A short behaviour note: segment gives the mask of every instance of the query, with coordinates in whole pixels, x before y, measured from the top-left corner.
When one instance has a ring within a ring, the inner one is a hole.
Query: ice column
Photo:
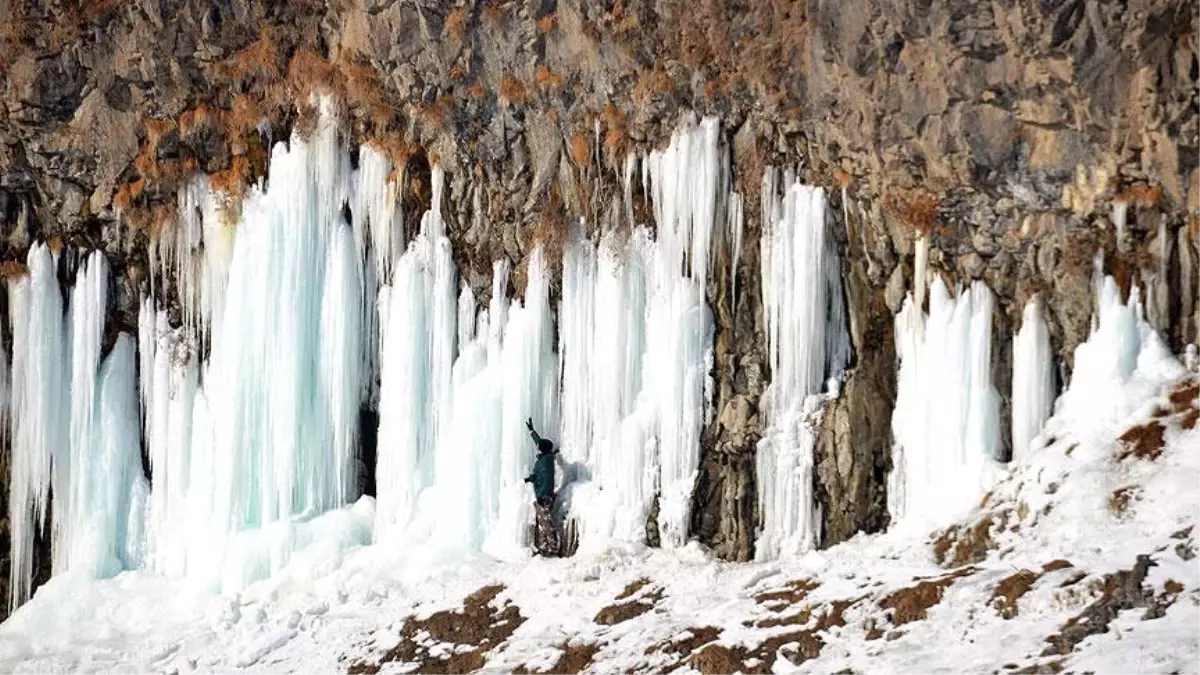
[[[653,258],[650,264],[647,297],[647,335],[643,376],[647,391],[653,396],[656,414],[657,457],[649,461],[659,465],[660,511],[658,521],[663,547],[679,547],[685,542],[693,487],[699,462],[699,441],[711,390],[710,379],[714,325],[705,297],[722,168],[717,118],[706,118],[697,126],[686,125],[675,132],[666,151],[652,152],[648,158],[651,194],[657,227]]]
[[[181,331],[170,330],[164,314],[148,309],[141,319],[142,364],[152,368],[152,382],[143,381],[142,395],[153,474],[150,533],[152,566],[168,574],[185,574],[229,590],[268,574],[285,564],[295,543],[293,523],[344,503],[352,485],[363,371],[362,268],[352,225],[343,218],[351,187],[349,158],[337,141],[336,123],[325,101],[313,135],[273,148],[268,186],[253,188],[241,204],[239,222],[226,233],[201,210],[200,236],[203,246],[189,249],[191,270],[216,269],[224,260],[196,261],[226,254],[209,237],[230,243],[223,294],[212,306],[211,339],[206,362],[194,327],[186,323]],[[278,533],[268,539],[252,535],[263,527]]]
[[[910,294],[896,320],[896,343],[899,360],[898,389],[892,424],[894,438],[893,469],[888,482],[889,511],[894,522],[916,527],[935,527],[949,522],[976,503],[991,478],[999,439],[999,399],[991,380],[991,324],[994,300],[991,291],[981,282],[976,282],[954,299],[940,278],[935,278],[929,290],[929,312],[926,316]]]
[[[837,254],[827,227],[827,205],[824,190],[799,184],[790,174],[785,177],[782,198],[777,191],[778,177],[774,169],[768,169],[763,182],[762,285],[772,383],[764,396],[766,425],[757,452],[757,470],[762,527],[756,548],[760,560],[811,549],[817,542],[819,522],[811,490],[816,422],[827,395],[822,395],[828,378],[833,378],[833,394],[849,353],[844,321]]]
[[[457,335],[457,277],[441,215],[442,171],[435,167],[433,174],[433,204],[424,216],[419,234],[395,264],[392,287],[380,291],[381,356],[380,425],[378,440],[376,539],[405,529],[413,518],[419,494],[433,483],[438,439],[450,430],[453,397],[452,378]]]
[[[564,251],[563,303],[560,312],[560,336],[562,347],[563,445],[571,480],[566,492],[569,510],[578,527],[581,547],[585,550],[601,547],[613,538],[639,542],[644,536],[646,518],[658,484],[659,472],[655,451],[655,398],[649,389],[643,392],[644,353],[647,336],[647,261],[652,259],[654,243],[647,231],[639,226],[628,237],[611,231],[602,235],[598,246],[577,232]]]
[[[54,481],[55,518],[60,519],[67,489],[65,477],[60,469],[68,464],[70,451],[67,434],[70,423],[68,391],[67,347],[64,337],[63,306],[55,272],[56,260],[45,244],[34,244],[28,255],[28,275],[9,283],[9,312],[13,330],[11,388],[12,458],[9,489],[9,515],[11,530],[11,551],[9,608],[13,609],[28,600],[31,590],[32,554],[35,532],[43,528],[49,508],[51,481]]]
[[[1041,299],[1036,296],[1026,304],[1023,314],[1022,325],[1013,342],[1012,419],[1013,461],[1018,461],[1029,452],[1031,443],[1051,413],[1055,395],[1052,369],[1053,363],[1048,330],[1044,319]]]
[[[1060,397],[1056,411],[1069,410],[1071,414],[1085,416],[1089,420],[1121,420],[1133,413],[1127,396],[1122,396],[1120,385],[1139,375],[1158,380],[1178,377],[1186,372],[1157,333],[1141,316],[1139,291],[1136,286],[1132,288],[1127,302],[1122,302],[1119,288],[1111,276],[1105,276],[1100,279],[1094,330],[1086,342],[1076,347],[1074,368],[1069,389]]]

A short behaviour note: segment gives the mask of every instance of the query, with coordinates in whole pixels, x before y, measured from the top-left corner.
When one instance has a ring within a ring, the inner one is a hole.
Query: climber
[[[535,522],[534,543],[537,553],[544,556],[557,556],[559,547],[557,531],[554,524],[553,517],[555,470],[555,458],[558,453],[552,441],[540,437],[534,429],[531,418],[525,423],[538,450],[538,454],[532,473],[525,479],[525,483],[532,483],[535,495]]]

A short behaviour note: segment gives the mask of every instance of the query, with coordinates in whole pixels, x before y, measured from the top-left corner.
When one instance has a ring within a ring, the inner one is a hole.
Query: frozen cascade
[[[193,326],[170,329],[164,313],[145,302],[140,327],[143,367],[151,366],[152,378],[141,383],[153,477],[148,533],[151,567],[168,574],[192,576],[205,583],[232,590],[281,568],[297,543],[300,523],[347,500],[351,494],[364,363],[362,272],[354,232],[341,213],[352,187],[348,157],[337,142],[336,123],[326,108],[312,136],[273,148],[269,185],[252,189],[242,204],[238,223],[227,231],[232,240],[223,295],[211,322],[211,341],[205,361]],[[191,255],[224,255],[209,249],[210,218],[204,217],[202,246]],[[261,527],[273,533],[267,539],[253,534]],[[185,316],[203,314],[185,308]]]
[[[35,245],[29,253],[29,276],[10,283],[10,308],[15,329],[12,388],[13,456],[10,496],[14,564],[11,569],[9,606],[15,606],[27,599],[34,531],[45,527],[47,492],[53,491],[52,568],[55,573],[70,571],[92,577],[109,576],[139,563],[138,554],[142,548],[139,520],[133,513],[135,496],[146,491],[141,469],[134,344],[130,336],[121,333],[102,365],[100,359],[107,305],[108,265],[102,254],[94,253],[80,264],[64,322],[59,285],[55,274],[56,260],[44,245]]]
[[[477,547],[506,559],[521,554],[531,516],[530,492],[523,482],[535,457],[523,421],[531,416],[538,430],[559,442],[564,472],[562,510],[578,521],[584,546],[601,546],[612,538],[640,542],[654,494],[662,492],[661,526],[664,546],[678,546],[684,541],[710,382],[712,320],[704,300],[703,280],[709,265],[722,157],[715,119],[680,129],[669,148],[646,159],[659,226],[657,242],[641,227],[626,235],[612,231],[591,242],[575,227],[565,248],[558,353],[549,298],[549,275],[539,250],[529,258],[523,299],[507,302],[508,264],[496,264],[491,304],[476,317],[473,295],[464,291],[454,305],[453,286],[438,283],[451,268],[447,253],[444,267],[432,257],[444,241],[436,200],[416,239],[396,265],[394,285],[380,294],[383,336],[381,408],[394,416],[380,420],[378,538],[398,535],[439,540],[449,546]],[[625,172],[631,184],[635,164],[629,162]],[[444,368],[458,347],[452,370]]]
[[[954,299],[939,276],[929,287],[929,312],[927,317],[910,293],[896,319],[895,328],[899,366],[897,399],[891,422],[894,436],[893,469],[888,481],[888,507],[893,523],[920,528],[944,525],[975,504],[993,477],[999,437],[999,397],[991,382],[991,327],[994,299],[988,286],[976,281]]]
[[[560,315],[562,353],[562,439],[571,483],[566,489],[571,517],[576,521],[582,549],[601,547],[610,540],[642,541],[646,519],[659,481],[658,466],[655,460],[654,397],[645,386],[643,354],[647,338],[647,266],[654,244],[645,228],[638,228],[627,238],[612,232],[603,234],[598,246],[577,232],[564,251],[563,300]]]
[[[12,459],[9,490],[11,549],[9,610],[27,601],[31,591],[32,556],[35,532],[43,529],[50,506],[51,480],[55,480],[53,508],[56,514],[63,513],[64,485],[59,467],[66,466],[69,449],[66,434],[69,427],[67,349],[65,338],[62,301],[55,272],[56,260],[46,245],[38,243],[32,247],[27,257],[28,275],[9,282],[9,307],[12,330],[11,415]]]
[[[1094,419],[1123,419],[1134,411],[1120,408],[1126,400],[1114,394],[1114,383],[1126,383],[1139,372],[1158,378],[1168,379],[1182,375],[1187,371],[1174,357],[1159,335],[1142,316],[1139,289],[1135,286],[1131,289],[1128,302],[1122,302],[1120,289],[1111,276],[1104,276],[1099,281],[1094,329],[1086,342],[1077,347],[1070,386],[1056,402],[1056,410],[1069,408]],[[1147,372],[1159,368],[1166,368],[1164,372]]]
[[[433,204],[423,218],[421,231],[395,264],[392,287],[380,291],[381,358],[380,408],[382,412],[378,440],[376,538],[387,536],[394,527],[402,531],[412,519],[420,492],[433,483],[439,424],[449,424],[453,358],[456,337],[456,274],[440,213],[443,173],[436,167],[433,174]]]
[[[829,236],[825,190],[800,184],[789,171],[784,175],[781,196],[777,171],[770,167],[764,175],[762,203],[764,229],[761,241],[762,285],[772,383],[764,396],[766,416],[763,436],[757,451],[757,477],[762,525],[755,551],[760,560],[801,552],[815,547],[819,536],[819,519],[811,489],[816,422],[826,397],[836,395],[840,375],[848,363],[850,350],[845,321],[838,260],[833,238]],[[828,380],[830,392],[823,395]]]
[[[54,502],[57,569],[82,569],[95,576],[138,565],[231,592],[279,570],[328,518],[319,514],[345,504],[352,494],[360,405],[371,404],[375,344],[380,352],[378,506],[354,506],[352,518],[370,517],[375,529],[355,527],[338,541],[349,544],[395,536],[417,536],[506,557],[525,555],[532,508],[526,477],[535,457],[523,421],[528,417],[563,448],[564,478],[588,507],[573,510],[597,547],[612,538],[641,541],[650,505],[658,495],[663,545],[684,544],[702,428],[711,414],[713,323],[704,292],[716,236],[728,236],[737,255],[741,220],[726,210],[727,158],[715,118],[683,125],[667,149],[641,159],[643,184],[657,221],[655,237],[644,227],[610,231],[595,242],[575,235],[565,254],[561,357],[550,300],[550,273],[538,249],[528,259],[522,299],[508,300],[509,264],[497,262],[490,305],[481,311],[468,287],[460,289],[441,215],[442,172],[433,170],[433,203],[413,241],[397,256],[403,235],[389,161],[365,147],[353,171],[326,102],[314,133],[272,149],[269,184],[253,186],[236,210],[199,175],[179,190],[180,219],[153,244],[151,288],[139,311],[137,347],[124,335],[100,363],[108,279],[103,256],[84,262],[66,314],[55,274],[57,260],[44,245],[30,250],[30,275],[11,283],[12,371],[14,597],[27,596],[33,534]],[[181,323],[176,327],[154,293],[170,288],[180,298]],[[140,472],[139,434],[144,438],[153,478],[148,484]],[[636,159],[626,166],[630,207]]]
[[[719,124],[717,118],[706,118],[697,126],[686,125],[675,133],[666,151],[650,153],[647,159],[653,208],[657,224],[655,244],[647,284],[647,330],[643,382],[652,397],[657,440],[657,461],[648,462],[659,466],[659,528],[663,547],[683,546],[686,537],[692,490],[699,465],[700,435],[711,400],[711,373],[714,324],[705,296],[718,203],[718,188],[722,185],[723,149],[719,144]]]
[[[1053,374],[1053,362],[1048,329],[1045,321],[1040,297],[1035,296],[1025,306],[1021,327],[1013,340],[1012,435],[1013,461],[1018,461],[1031,450],[1030,445],[1051,413],[1055,396]]]

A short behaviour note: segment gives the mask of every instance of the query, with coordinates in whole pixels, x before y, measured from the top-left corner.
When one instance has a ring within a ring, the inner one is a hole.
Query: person
[[[553,508],[555,497],[554,485],[555,481],[555,456],[559,453],[551,440],[540,437],[534,428],[530,417],[526,424],[538,452],[532,473],[524,479],[526,483],[532,483],[535,497],[535,526],[534,539],[535,549],[540,555],[553,556],[558,554],[558,536],[553,520]]]

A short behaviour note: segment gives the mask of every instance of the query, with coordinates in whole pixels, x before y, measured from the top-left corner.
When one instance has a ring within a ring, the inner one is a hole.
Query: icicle
[[[669,548],[684,545],[689,515],[691,494],[699,461],[699,436],[704,419],[705,387],[711,358],[713,321],[705,300],[706,279],[711,260],[711,239],[715,222],[720,161],[717,119],[708,117],[697,127],[685,126],[675,133],[667,150],[649,155],[653,202],[657,225],[654,260],[649,283],[647,344],[644,376],[657,401],[659,485],[660,497],[659,527],[662,545]]]
[[[897,399],[891,422],[894,436],[893,469],[888,482],[889,509],[893,522],[915,527],[934,527],[950,521],[974,504],[992,478],[992,469],[999,441],[999,398],[991,382],[990,346],[993,296],[983,282],[977,282],[953,299],[941,278],[935,278],[930,288],[929,313],[924,315],[911,293],[896,320],[896,341],[899,366]]]
[[[362,272],[351,223],[344,223],[342,209],[350,193],[349,158],[339,145],[330,102],[319,100],[321,115],[313,135],[273,149],[268,187],[252,189],[241,205],[239,222],[227,231],[218,219],[203,217],[199,240],[191,239],[173,255],[183,269],[199,270],[210,298],[201,302],[199,326],[187,320],[181,331],[170,330],[161,311],[150,328],[152,308],[144,310],[138,325],[144,365],[153,364],[153,382],[143,384],[142,395],[153,476],[147,558],[155,569],[171,575],[185,575],[232,590],[285,564],[295,543],[290,537],[268,546],[253,543],[261,530],[296,516],[309,516],[342,504],[350,492],[364,367]],[[205,311],[211,313],[209,358],[202,368],[200,343]]]
[[[764,227],[761,241],[762,279],[771,380],[768,392],[764,396],[766,426],[756,454],[762,528],[755,551],[761,560],[811,549],[817,542],[819,522],[811,489],[816,422],[820,412],[827,377],[836,381],[848,360],[848,345],[841,302],[840,270],[832,240],[827,237],[827,205],[824,190],[795,183],[788,184],[782,200],[776,191],[776,170],[770,169],[764,174],[763,193]]]
[[[31,589],[32,555],[35,531],[43,530],[49,506],[51,482],[55,483],[55,523],[63,519],[62,500],[67,491],[60,468],[67,466],[69,449],[66,431],[69,427],[67,349],[64,337],[63,308],[52,255],[46,244],[34,244],[28,255],[28,276],[9,282],[9,307],[13,338],[12,373],[12,459],[9,490],[9,516],[11,528],[11,555],[9,589],[10,611],[29,599]]]
[[[732,257],[729,275],[730,279],[731,316],[736,318],[737,312],[737,284],[738,266],[742,248],[744,220],[743,209],[743,198],[736,192],[730,195],[728,218],[730,240],[732,249]]]
[[[453,395],[452,372],[456,339],[460,336],[455,326],[460,307],[455,295],[456,276],[440,210],[444,173],[435,166],[433,173],[433,202],[430,210],[423,216],[421,231],[397,264],[386,304],[380,303],[382,334],[380,408],[389,412],[381,417],[378,441],[378,506],[376,510],[376,539],[404,530],[416,514],[417,498],[433,481],[439,439],[450,432]]]
[[[1013,462],[1021,460],[1030,450],[1030,444],[1052,412],[1054,396],[1052,366],[1053,362],[1048,331],[1043,315],[1042,303],[1038,296],[1033,296],[1024,309],[1022,325],[1013,342],[1012,419],[1012,432]]]
[[[1123,253],[1127,252],[1129,243],[1126,236],[1127,218],[1129,203],[1122,199],[1117,199],[1112,202],[1111,211],[1111,217],[1116,233],[1115,237],[1117,245],[1118,252]]]

